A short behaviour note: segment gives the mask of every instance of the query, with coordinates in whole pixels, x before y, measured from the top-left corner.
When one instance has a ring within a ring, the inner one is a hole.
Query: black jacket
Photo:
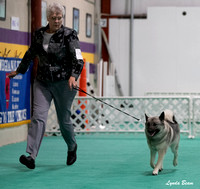
[[[49,28],[48,24],[46,27],[43,27],[35,31],[34,35],[33,40],[30,47],[25,54],[22,60],[17,69],[17,72],[24,74],[28,69],[32,60],[37,57],[39,61],[37,70],[37,74],[36,78],[43,81],[51,81],[68,80],[70,76],[74,76],[77,80],[82,70],[84,63],[81,54],[79,42],[76,31],[69,28],[63,26],[51,37],[47,51],[47,53],[43,48],[43,34]]]

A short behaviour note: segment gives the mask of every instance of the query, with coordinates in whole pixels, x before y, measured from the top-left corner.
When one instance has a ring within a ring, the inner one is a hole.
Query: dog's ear
[[[165,114],[166,113],[162,112],[159,117],[159,118],[162,122],[165,118]]]
[[[148,117],[145,112],[145,116],[146,122],[148,121]]]
[[[176,125],[177,123],[175,116],[173,114],[173,121]]]

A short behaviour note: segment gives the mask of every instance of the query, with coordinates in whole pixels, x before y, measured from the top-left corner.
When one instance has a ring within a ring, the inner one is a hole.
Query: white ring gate
[[[159,116],[162,111],[169,109],[173,111],[177,120],[180,125],[182,133],[187,133],[189,137],[194,136],[194,132],[197,132],[197,129],[193,129],[193,127],[200,123],[200,116],[197,116],[191,115],[197,108],[200,103],[200,98],[195,100],[195,106],[192,102],[190,97],[166,97],[108,97],[110,98],[103,97],[99,98],[107,103],[128,113],[142,120],[138,121],[126,115],[119,111],[114,109],[107,105],[101,103],[90,97],[76,97],[73,103],[71,120],[75,128],[75,133],[96,132],[144,132],[145,116],[144,117],[145,112],[148,116]],[[52,103],[49,113],[47,124],[46,133],[50,135],[55,134],[60,134],[59,126],[57,120],[54,104]],[[200,107],[198,113],[200,115]],[[193,121],[197,121],[194,125]]]

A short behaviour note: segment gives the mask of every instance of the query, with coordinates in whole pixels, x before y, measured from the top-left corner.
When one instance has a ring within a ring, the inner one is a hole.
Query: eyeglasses
[[[58,20],[59,21],[64,17],[51,17],[52,20],[54,21]]]

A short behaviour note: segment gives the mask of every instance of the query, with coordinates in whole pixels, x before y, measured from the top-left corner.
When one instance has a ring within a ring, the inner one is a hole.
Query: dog
[[[153,175],[158,175],[158,171],[159,172],[163,170],[163,160],[169,146],[170,148],[171,146],[172,153],[174,154],[173,165],[177,167],[178,161],[177,162],[178,154],[178,150],[180,138],[180,129],[179,124],[178,124],[172,111],[170,110],[166,110],[161,113],[159,117],[149,117],[145,114],[146,121],[145,124],[145,133],[150,151],[150,165],[153,169]],[[158,160],[155,166],[155,163],[154,165],[155,160],[155,156],[158,151]]]

